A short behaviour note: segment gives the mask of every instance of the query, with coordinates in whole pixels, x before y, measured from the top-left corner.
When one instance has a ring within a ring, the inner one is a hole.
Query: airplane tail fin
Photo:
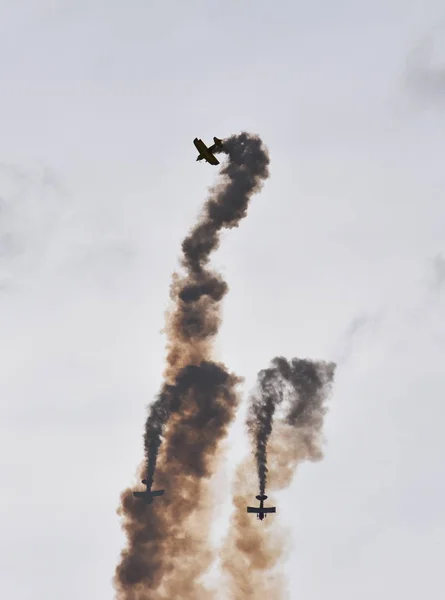
[[[220,145],[222,145],[222,140],[216,137],[213,138],[215,144],[219,146]]]
[[[258,495],[257,494],[256,499],[260,501],[264,500],[263,501],[267,499],[269,497],[266,495]]]

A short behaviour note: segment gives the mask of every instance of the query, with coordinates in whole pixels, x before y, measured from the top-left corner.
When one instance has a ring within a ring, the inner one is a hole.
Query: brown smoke
[[[167,320],[168,354],[164,385],[147,418],[144,438],[146,459],[143,470],[149,481],[165,489],[165,495],[148,506],[134,498],[130,489],[123,491],[119,512],[128,541],[114,575],[118,600],[156,600],[209,598],[209,592],[200,580],[212,563],[213,554],[208,541],[208,531],[211,520],[208,480],[214,470],[219,445],[235,415],[238,400],[235,389],[240,379],[227,371],[224,365],[212,361],[212,343],[220,324],[220,303],[228,288],[220,276],[207,268],[210,255],[218,248],[220,231],[224,228],[235,228],[246,215],[250,197],[260,189],[268,174],[269,155],[257,136],[242,133],[223,141],[222,151],[228,155],[228,163],[221,169],[222,180],[213,188],[198,222],[182,244],[184,276],[174,275],[170,296],[175,305]]]
[[[335,371],[335,364],[294,358],[290,361],[278,356],[273,360],[270,368],[258,373],[258,391],[252,397],[247,423],[248,430],[251,436],[259,481],[253,476],[255,470],[252,456],[239,466],[236,472],[233,503],[235,508],[221,555],[223,570],[230,597],[236,600],[257,600],[269,596],[277,600],[285,596],[285,581],[278,568],[286,550],[286,536],[273,514],[263,521],[258,521],[255,516],[246,512],[247,505],[251,503],[259,482],[260,492],[264,493],[267,482],[272,491],[280,491],[290,486],[298,464],[305,460],[318,460],[322,459],[321,434],[326,409],[325,403],[331,388]],[[285,413],[272,419],[282,402],[285,407]],[[266,505],[274,505],[273,498],[269,498]]]

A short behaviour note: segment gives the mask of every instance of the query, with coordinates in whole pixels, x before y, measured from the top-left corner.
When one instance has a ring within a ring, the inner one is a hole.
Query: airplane
[[[158,496],[162,496],[164,494],[164,490],[162,490],[152,491],[148,489],[148,484],[147,479],[142,479],[142,483],[147,486],[146,490],[142,492],[138,491],[133,491],[133,496],[137,498],[142,498],[143,500],[146,504],[150,504],[153,502],[153,498]]]
[[[222,140],[215,137],[213,137],[214,143],[212,146],[208,147],[206,145],[201,139],[195,138],[193,141],[194,144],[199,153],[199,154],[196,160],[199,161],[205,159],[209,164],[216,165],[220,164],[216,157],[213,154],[217,149],[222,147]]]
[[[263,520],[266,516],[266,513],[276,513],[276,507],[264,507],[264,502],[268,497],[265,495],[257,495],[255,499],[259,500],[260,504],[259,508],[253,507],[247,507],[247,513],[256,513],[259,520]]]

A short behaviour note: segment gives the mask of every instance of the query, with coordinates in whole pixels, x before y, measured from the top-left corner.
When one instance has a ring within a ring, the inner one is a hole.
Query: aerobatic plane
[[[216,137],[213,137],[214,143],[212,146],[208,147],[206,145],[201,139],[195,138],[193,142],[199,154],[196,160],[199,161],[205,159],[209,164],[216,165],[220,164],[216,157],[213,154],[217,149],[222,147],[222,141]]]
[[[164,494],[164,490],[162,490],[152,491],[148,489],[148,482],[146,479],[143,479],[142,482],[147,488],[145,491],[134,491],[133,494],[134,497],[143,499],[144,503],[149,504],[153,503],[153,498],[157,496],[161,496]]]
[[[276,507],[264,507],[264,502],[268,497],[265,495],[257,495],[256,498],[260,503],[260,507],[253,507],[247,506],[247,513],[253,513],[257,514],[257,518],[260,520],[264,519],[268,513],[276,513]]]

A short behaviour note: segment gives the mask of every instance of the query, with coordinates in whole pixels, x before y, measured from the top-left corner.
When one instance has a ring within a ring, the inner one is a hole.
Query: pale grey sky
[[[217,347],[218,356],[245,379],[246,397],[258,371],[276,354],[340,361],[325,430],[327,441],[325,461],[301,467],[290,490],[280,496],[279,518],[289,526],[293,544],[288,566],[291,600],[444,597],[442,558],[445,554],[445,510],[443,417],[445,329],[439,279],[443,280],[444,220],[445,94],[436,83],[442,68],[437,28],[445,16],[440,0],[357,0],[301,2],[209,1],[4,2],[0,2],[0,256],[0,460],[1,493],[0,590],[11,600],[88,600],[112,598],[111,578],[124,541],[115,512],[121,489],[132,483],[142,452],[142,433],[147,404],[160,387],[164,356],[163,323],[171,274],[177,265],[181,240],[193,222],[217,170],[195,162],[194,136],[209,140],[245,130],[260,134],[271,154],[271,177],[238,230],[228,232],[213,263],[226,274],[231,290],[224,304],[224,321]]]

